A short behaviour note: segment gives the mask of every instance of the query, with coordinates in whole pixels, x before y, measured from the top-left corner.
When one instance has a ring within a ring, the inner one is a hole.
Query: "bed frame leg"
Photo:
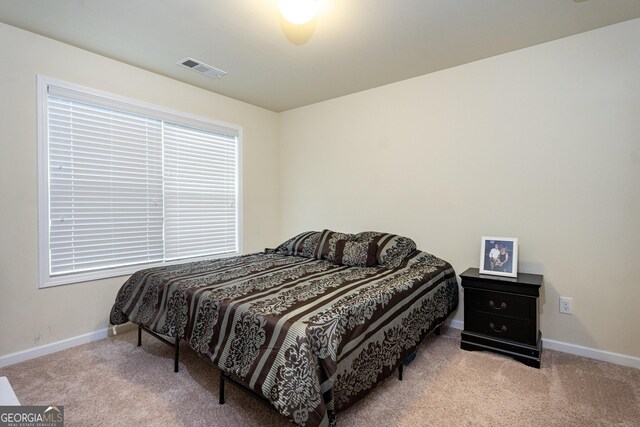
[[[219,369],[219,404],[221,405],[225,403],[224,394],[224,388],[225,384],[224,380],[224,376],[223,372]]]
[[[398,369],[399,377],[398,377],[401,382],[403,379],[403,372],[404,360],[400,365]]]
[[[174,371],[175,373],[179,372],[179,345],[180,339],[176,337],[175,342],[175,346],[174,344],[175,349],[174,360]]]
[[[138,327],[138,341],[137,345],[141,346],[142,343],[141,338],[143,329],[156,338],[162,342],[174,348],[174,371],[175,373],[179,372],[179,356],[180,338],[177,336],[173,342],[146,328],[139,324]]]

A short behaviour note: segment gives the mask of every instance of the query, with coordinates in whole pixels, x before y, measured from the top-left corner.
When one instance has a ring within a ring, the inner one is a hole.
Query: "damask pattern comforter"
[[[267,250],[263,253],[142,270],[134,274],[120,289],[111,313],[111,323],[116,324],[132,321],[159,333],[186,340],[191,347],[250,389],[268,399],[276,409],[301,426],[327,426],[335,423],[335,412],[352,404],[394,371],[429,332],[439,324],[458,306],[457,275],[448,263],[426,252],[414,251],[396,268],[377,266],[352,267],[321,259],[285,254]]]

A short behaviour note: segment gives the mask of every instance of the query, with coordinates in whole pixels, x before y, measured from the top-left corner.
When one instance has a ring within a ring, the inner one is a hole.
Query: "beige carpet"
[[[493,353],[460,351],[460,332],[450,328],[442,336],[428,338],[419,349],[417,359],[405,368],[404,381],[390,377],[363,400],[338,415],[338,426],[457,426],[464,425],[497,426],[611,426],[640,426],[640,370],[605,363],[547,350],[543,352],[542,368],[538,370]],[[147,335],[141,349],[135,346],[136,335],[134,331],[1,369],[0,376],[7,376],[22,404],[46,405],[56,403],[65,406],[66,426],[110,425],[227,426],[288,426],[286,419],[262,402],[227,384],[225,405],[218,405],[218,375],[210,363],[197,357],[191,349],[184,349],[178,374],[173,373],[172,349]]]

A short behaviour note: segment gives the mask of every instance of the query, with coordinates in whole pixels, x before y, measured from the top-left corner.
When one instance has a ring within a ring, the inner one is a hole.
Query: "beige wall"
[[[244,225],[243,248],[246,253],[274,245],[280,238],[279,222],[278,157],[278,119],[275,113],[200,89],[5,25],[0,23],[0,121],[2,132],[0,136],[0,356],[73,337],[104,328],[108,325],[108,313],[124,277],[38,290],[37,154],[36,73],[177,110],[238,125],[243,128],[243,183]]]
[[[122,278],[38,290],[37,285],[37,204],[36,73],[244,127],[244,252],[259,250],[302,230],[328,228],[354,232],[368,229],[385,230],[413,237],[421,248],[451,261],[458,272],[478,264],[480,235],[517,236],[520,240],[520,270],[545,274],[542,328],[545,338],[640,357],[640,343],[633,330],[640,322],[640,286],[634,272],[640,250],[640,60],[640,19],[284,113],[279,115],[1,24],[0,85],[0,267],[0,356],[65,339],[107,327],[108,313]],[[558,314],[558,295],[574,297],[575,316]]]
[[[640,283],[637,269],[640,247],[640,19],[605,28],[295,110],[281,114],[280,182],[283,238],[303,230],[328,228],[351,232],[371,229],[393,232],[415,238],[419,247],[451,261],[458,272],[479,264],[480,237],[484,234],[520,238],[520,270],[545,274],[541,329],[545,338],[638,357],[640,344],[636,330],[640,322]],[[559,314],[558,295],[574,297],[574,316]],[[462,320],[462,309],[455,317]]]

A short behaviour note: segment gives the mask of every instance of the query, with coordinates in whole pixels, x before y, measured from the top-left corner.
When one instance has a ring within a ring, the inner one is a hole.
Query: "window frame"
[[[243,158],[242,153],[243,129],[239,126],[167,108],[71,83],[37,74],[37,104],[38,108],[37,121],[38,169],[38,215],[39,289],[129,275],[144,268],[235,256],[242,254],[243,219],[242,194]],[[169,261],[146,263],[102,269],[91,271],[52,276],[50,274],[49,208],[50,204],[49,171],[48,108],[48,90],[50,86],[84,95],[89,98],[98,99],[113,108],[138,114],[142,114],[181,125],[237,136],[236,201],[236,252],[214,255],[185,258]]]

